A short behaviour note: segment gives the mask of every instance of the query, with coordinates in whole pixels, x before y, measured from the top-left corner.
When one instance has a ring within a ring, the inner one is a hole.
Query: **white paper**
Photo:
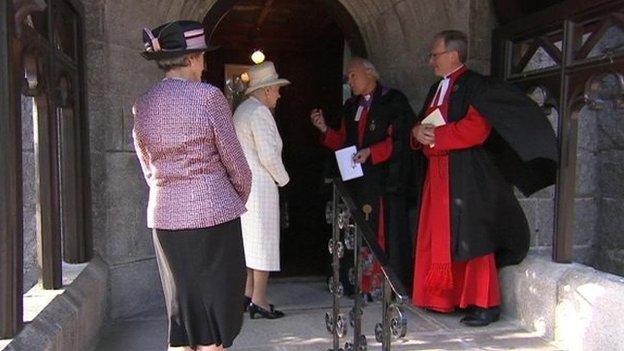
[[[336,158],[341,176],[342,180],[346,181],[363,176],[363,171],[360,163],[356,163],[353,159],[357,151],[356,146],[350,146],[345,148],[335,151]]]
[[[436,127],[442,126],[446,124],[446,122],[443,117],[439,109],[440,108],[437,108],[421,121],[421,124],[430,124]],[[435,144],[430,144],[429,147],[433,148]]]
[[[429,114],[426,118],[421,121],[421,124],[430,124],[435,126],[436,127],[442,126],[446,124],[446,122],[443,117],[438,107],[434,111]]]

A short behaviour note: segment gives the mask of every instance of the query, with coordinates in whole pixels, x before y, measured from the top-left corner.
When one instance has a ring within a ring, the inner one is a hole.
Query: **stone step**
[[[251,319],[247,314],[241,333],[235,341],[232,350],[289,351],[326,350],[331,347],[332,339],[325,327],[324,314],[331,309],[331,297],[322,281],[279,281],[270,285],[270,297],[277,307],[286,313],[285,317],[277,320]],[[523,329],[513,320],[504,318],[500,321],[484,328],[468,328],[459,323],[460,314],[436,314],[407,306],[404,310],[408,319],[408,332],[405,338],[393,342],[392,350],[557,350],[557,348],[539,336]],[[164,318],[129,321],[118,321],[106,327],[96,351],[128,350],[166,350],[166,322]],[[381,345],[374,340],[374,325],[381,321],[381,303],[372,303],[365,306],[362,327],[363,334],[367,336],[368,350],[381,350]],[[341,311],[347,315],[353,300],[346,299],[341,299],[345,306]],[[353,331],[350,327],[348,337],[341,339],[341,346],[352,339]]]

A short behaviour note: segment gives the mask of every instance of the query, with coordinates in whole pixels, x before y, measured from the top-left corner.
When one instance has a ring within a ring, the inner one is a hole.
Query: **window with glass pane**
[[[551,34],[512,43],[511,74],[521,74],[552,69],[557,67],[561,64],[562,48],[561,32]]]
[[[590,59],[599,59],[624,51],[624,22],[620,21],[618,16],[612,16],[589,22],[580,26],[580,38],[578,38],[579,46],[575,53],[575,59],[579,60]]]

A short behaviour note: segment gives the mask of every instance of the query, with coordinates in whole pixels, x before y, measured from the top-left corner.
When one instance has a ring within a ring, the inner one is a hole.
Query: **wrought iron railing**
[[[332,264],[333,274],[328,281],[329,290],[333,295],[333,309],[325,314],[326,327],[329,333],[333,335],[332,351],[367,351],[367,339],[362,333],[362,320],[364,304],[361,287],[363,270],[371,271],[374,261],[379,264],[383,279],[376,295],[381,298],[382,309],[381,322],[375,325],[375,339],[382,344],[382,351],[390,350],[392,338],[401,338],[406,335],[407,321],[405,314],[401,306],[409,300],[405,288],[389,265],[387,256],[377,243],[375,234],[367,223],[365,218],[371,211],[371,205],[357,206],[347,188],[340,179],[333,179],[333,200],[328,204],[326,213],[327,221],[333,225],[333,234],[327,246],[332,257]],[[353,306],[349,313],[348,317],[340,311],[340,301],[344,294],[344,288],[340,280],[340,270],[341,260],[345,254],[345,250],[354,250],[354,265],[349,274],[349,279],[354,286]],[[353,339],[344,343],[344,348],[340,348],[340,339],[347,337],[349,325],[353,327]],[[367,260],[363,257],[361,248],[368,248],[370,255]]]

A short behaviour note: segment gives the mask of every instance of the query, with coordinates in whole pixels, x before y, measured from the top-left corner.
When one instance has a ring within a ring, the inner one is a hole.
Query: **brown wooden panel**
[[[500,23],[505,23],[525,17],[533,13],[538,12],[548,7],[563,1],[564,0],[495,0],[493,2],[495,11]]]
[[[63,248],[63,256],[66,262],[75,262],[79,260],[83,245],[81,238],[78,220],[79,217],[78,194],[79,189],[76,168],[77,151],[75,127],[75,114],[72,108],[56,108],[59,134],[60,181],[61,224]]]
[[[58,192],[58,167],[56,147],[56,124],[50,100],[47,94],[43,94],[35,98],[38,117],[35,122],[38,132],[35,136],[35,152],[38,199],[39,204],[37,209],[39,258],[42,270],[42,284],[45,289],[56,289],[62,287],[61,252],[61,246]]]
[[[66,65],[75,68],[72,78],[72,85],[71,102],[74,113],[73,126],[75,150],[75,158],[72,166],[74,170],[76,179],[76,201],[77,207],[75,212],[77,231],[74,247],[75,251],[65,256],[66,261],[72,263],[81,263],[89,261],[92,257],[93,251],[91,220],[91,199],[89,129],[87,110],[87,97],[85,57],[85,29],[84,24],[85,12],[82,2],[78,0],[63,0],[76,15],[76,23],[74,36],[77,44],[75,66],[68,63]]]
[[[21,108],[19,101],[19,77],[17,67],[21,66],[19,56],[21,49],[14,35],[11,9],[8,1],[2,1],[0,5],[0,151],[0,208],[0,338],[10,338],[18,332],[22,325],[23,304],[22,300],[23,258],[22,217],[23,206],[22,201]]]
[[[576,21],[581,21],[595,17],[600,14],[606,14],[614,11],[624,5],[624,0],[594,0],[590,1],[584,0],[567,0],[549,7],[540,12],[535,13],[513,20],[504,26],[496,29],[505,37],[520,37],[533,36],[542,33],[548,33],[554,28],[562,28],[564,20],[568,19]]]
[[[608,18],[599,24],[598,30],[593,31],[585,43],[580,49],[576,55],[576,59],[582,59],[587,58],[590,52],[594,47],[603,37],[606,32],[611,25],[611,21]]]

